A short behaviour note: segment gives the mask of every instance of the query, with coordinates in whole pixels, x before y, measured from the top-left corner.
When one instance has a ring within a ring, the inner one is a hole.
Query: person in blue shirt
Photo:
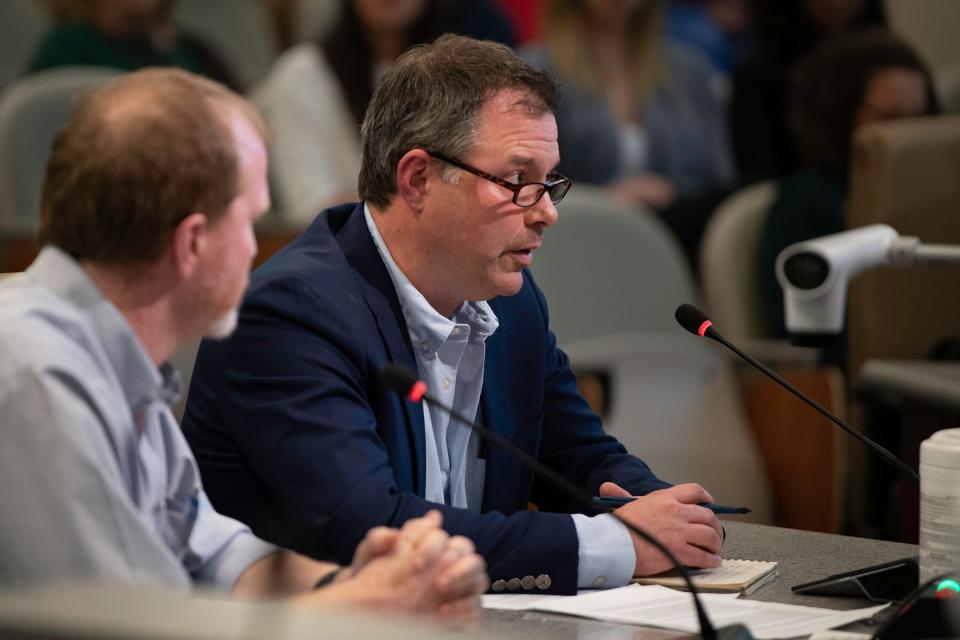
[[[178,379],[167,361],[179,346],[202,335],[223,336],[232,331],[256,247],[252,223],[269,207],[263,125],[248,103],[224,87],[183,71],[151,69],[105,83],[84,101],[54,141],[43,188],[40,237],[45,248],[27,271],[0,283],[0,419],[4,441],[0,456],[0,582],[5,585],[97,581],[191,591],[195,585],[248,597],[294,596],[307,605],[355,605],[429,614],[455,620],[475,618],[488,579],[470,541],[444,533],[438,512],[408,521],[400,531],[382,528],[366,533],[349,567],[341,568],[287,551],[256,538],[244,524],[215,512],[204,490],[196,463],[169,408],[178,394]]]
[[[312,556],[326,550],[336,559],[348,559],[367,528],[380,525],[397,526],[434,508],[442,511],[447,532],[470,538],[487,561],[494,590],[573,593],[580,587],[623,586],[635,575],[661,572],[671,564],[609,514],[592,516],[504,451],[486,446],[474,433],[437,408],[408,403],[387,388],[378,373],[391,360],[418,372],[437,396],[469,418],[481,419],[498,433],[593,494],[641,497],[621,510],[625,517],[658,536],[686,566],[717,567],[722,531],[714,513],[698,504],[712,501],[707,491],[694,483],[670,487],[605,431],[578,391],[569,364],[549,329],[546,301],[527,270],[571,182],[553,171],[559,160],[556,119],[558,85],[506,47],[459,36],[447,36],[404,53],[384,76],[365,115],[358,202],[323,210],[302,235],[254,272],[236,333],[225,342],[205,341],[197,358],[183,427],[216,508],[249,524],[257,535]]]

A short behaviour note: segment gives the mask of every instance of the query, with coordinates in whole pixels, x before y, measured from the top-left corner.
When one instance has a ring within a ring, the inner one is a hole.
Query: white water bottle
[[[919,555],[921,583],[935,576],[946,573],[956,573],[960,568],[960,429],[939,430],[921,444],[920,455],[920,500]]]

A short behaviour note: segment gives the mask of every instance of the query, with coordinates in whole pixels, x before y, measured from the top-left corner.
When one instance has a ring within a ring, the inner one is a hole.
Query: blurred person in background
[[[798,167],[799,158],[788,126],[790,94],[789,80],[798,62],[806,56],[820,43],[832,36],[851,32],[867,27],[882,27],[887,24],[882,0],[751,0],[750,9],[752,23],[751,50],[742,66],[734,72],[731,109],[731,134],[737,166],[745,182],[781,177]]]
[[[238,86],[234,76],[220,56],[206,43],[176,27],[170,20],[176,0],[47,0],[55,19],[55,24],[41,41],[25,72],[30,73],[57,67],[80,65],[105,67],[131,71],[150,66],[166,66],[180,68],[206,76],[236,90]]]
[[[665,40],[662,36],[662,2],[655,0],[554,0],[544,7],[543,44],[526,48],[521,54],[563,82],[564,98],[557,114],[561,160],[558,170],[576,181],[601,185],[622,201],[658,210],[692,257],[699,242],[699,235],[717,192],[725,193],[735,179],[724,108],[711,88],[711,65],[700,53]]]
[[[713,86],[715,93],[725,101],[729,98],[731,78],[734,68],[741,64],[746,53],[746,37],[749,20],[748,0],[669,0],[665,16],[665,34],[668,39],[695,49],[704,54],[711,63],[713,70]]]
[[[333,203],[357,198],[357,176],[360,170],[360,123],[379,80],[395,59],[411,45],[429,41],[437,32],[438,0],[342,0],[340,15],[332,30],[318,41],[302,43],[286,51],[275,63],[267,79],[254,91],[253,98],[267,121],[271,131],[272,186],[286,221],[305,227],[321,209]]]
[[[513,48],[516,43],[515,27],[508,16],[507,5],[489,0],[440,0],[439,32],[464,35],[477,39],[494,41]]]
[[[863,126],[880,121],[934,114],[940,110],[930,72],[918,55],[905,43],[884,29],[871,29],[848,35],[841,35],[824,43],[799,65],[793,84],[790,123],[794,141],[803,165],[780,183],[776,200],[769,211],[761,235],[760,266],[769,327],[776,336],[786,336],[782,291],[776,279],[774,267],[778,254],[790,244],[846,230],[845,209],[854,134]]]
[[[537,40],[540,35],[540,17],[542,6],[546,0],[499,0],[498,4],[511,24],[516,46],[520,46]]]

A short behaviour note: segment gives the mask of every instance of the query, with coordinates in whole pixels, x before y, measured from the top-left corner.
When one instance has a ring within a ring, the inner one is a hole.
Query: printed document
[[[603,591],[593,591],[574,596],[544,596],[526,595],[484,596],[484,606],[488,608],[533,609],[590,618],[604,621],[657,627],[695,633],[699,628],[691,596],[687,593],[656,585],[634,585]],[[739,599],[726,594],[701,594],[701,599],[715,628],[737,623],[745,624],[757,640],[808,636],[814,633],[871,617],[889,605],[882,605],[845,611]],[[524,598],[531,598],[528,606],[523,605]]]

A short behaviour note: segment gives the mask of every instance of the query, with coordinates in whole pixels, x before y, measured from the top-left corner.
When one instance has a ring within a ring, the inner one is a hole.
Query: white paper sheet
[[[577,596],[538,596],[528,595],[484,596],[484,605],[491,608],[532,609],[579,616],[612,622],[658,627],[690,632],[698,631],[698,623],[689,594],[660,586],[631,585],[623,588],[585,593]],[[883,605],[848,611],[844,611],[738,599],[725,594],[700,594],[714,627],[720,627],[735,623],[744,623],[758,640],[808,636],[815,632],[839,626],[870,617],[888,605]]]
[[[553,600],[562,600],[575,596],[549,595],[538,595],[526,593],[515,594],[510,593],[508,594],[487,594],[482,596],[482,606],[487,609],[510,610],[530,610],[538,608],[538,605],[545,604]]]

